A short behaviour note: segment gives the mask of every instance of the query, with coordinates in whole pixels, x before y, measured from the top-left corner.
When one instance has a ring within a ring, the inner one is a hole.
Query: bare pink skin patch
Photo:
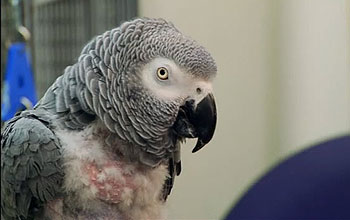
[[[84,171],[88,174],[89,178],[90,187],[95,187],[96,191],[97,189],[96,195],[99,199],[113,203],[119,203],[122,199],[121,197],[123,192],[126,190],[131,190],[136,187],[132,184],[132,178],[131,174],[124,173],[123,168],[123,164],[113,161],[107,161],[102,165],[98,165],[94,163],[86,163],[84,166]]]

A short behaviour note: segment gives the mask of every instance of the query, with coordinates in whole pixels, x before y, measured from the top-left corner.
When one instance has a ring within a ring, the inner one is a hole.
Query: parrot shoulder
[[[51,121],[46,112],[42,112],[38,110],[25,111],[15,117],[7,123],[2,133],[1,146],[1,211],[4,218],[30,218],[39,213],[42,209],[45,203],[58,197],[61,192],[61,186],[63,179],[63,172],[61,166],[61,160],[60,143],[51,128]]]

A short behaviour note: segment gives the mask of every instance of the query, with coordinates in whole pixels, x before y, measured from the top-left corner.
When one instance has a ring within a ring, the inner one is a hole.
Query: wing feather
[[[61,154],[59,141],[50,127],[50,118],[37,109],[32,111],[25,111],[8,122],[2,134],[1,147],[1,157],[2,161],[1,168],[1,208],[2,214],[5,219],[10,219],[21,218],[28,219],[33,218],[35,214],[35,210],[40,210],[46,202],[58,197],[61,192],[61,186],[63,178],[63,171],[61,165]]]

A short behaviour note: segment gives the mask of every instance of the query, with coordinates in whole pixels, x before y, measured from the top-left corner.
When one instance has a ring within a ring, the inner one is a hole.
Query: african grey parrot
[[[181,170],[180,145],[187,138],[199,138],[193,152],[200,149],[212,139],[216,124],[216,108],[212,90],[212,83],[217,71],[215,61],[206,49],[190,38],[185,36],[170,23],[162,19],[141,18],[129,21],[116,28],[96,37],[84,47],[76,63],[66,68],[33,109],[19,113],[7,123],[2,134],[1,147],[1,209],[3,217],[7,219],[154,219],[165,218],[164,203],[173,185],[175,175],[179,175]]]

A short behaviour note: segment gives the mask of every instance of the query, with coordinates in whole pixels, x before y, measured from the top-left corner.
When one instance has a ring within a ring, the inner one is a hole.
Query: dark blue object
[[[26,52],[25,43],[19,42],[14,43],[9,47],[8,52],[6,68],[4,84],[3,99],[2,97],[3,102],[1,107],[1,120],[5,121],[13,117],[17,111],[32,107],[37,102],[35,86],[33,78],[33,75],[28,55]]]
[[[297,154],[286,160],[273,169],[260,179],[240,200],[225,219],[350,219],[350,136],[345,136],[322,143]]]

